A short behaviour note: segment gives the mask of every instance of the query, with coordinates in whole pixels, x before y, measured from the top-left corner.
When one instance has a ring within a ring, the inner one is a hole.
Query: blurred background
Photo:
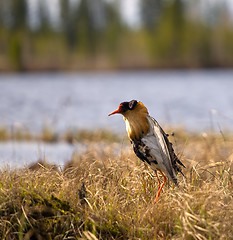
[[[174,68],[233,67],[233,0],[197,0],[193,1],[185,0],[49,0],[0,0],[0,70],[6,71],[83,70],[130,69],[139,68],[143,69],[154,68]]]
[[[90,0],[0,0],[0,141],[0,160],[5,163],[14,162],[24,163],[38,157],[38,151],[45,156],[48,151],[52,154],[49,158],[59,161],[69,158],[74,149],[69,146],[59,145],[50,146],[37,144],[44,142],[64,142],[64,135],[71,134],[66,139],[70,142],[74,132],[102,130],[125,135],[124,121],[118,116],[108,118],[107,115],[118,107],[119,103],[134,99],[141,100],[148,108],[151,116],[155,117],[163,127],[171,129],[181,128],[201,134],[210,131],[233,131],[233,115],[232,111],[233,99],[233,1],[227,0]],[[27,143],[19,144],[19,141],[34,141],[34,145]]]

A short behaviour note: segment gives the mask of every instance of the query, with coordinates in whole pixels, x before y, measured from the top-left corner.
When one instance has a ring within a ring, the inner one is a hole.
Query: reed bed
[[[177,137],[174,147],[182,161],[186,166],[184,170],[185,178],[179,174],[179,188],[170,183],[165,185],[158,204],[154,204],[157,188],[157,181],[153,172],[136,157],[130,148],[124,148],[119,145],[109,144],[100,149],[90,143],[89,149],[80,155],[75,153],[72,160],[62,170],[39,162],[37,168],[25,168],[16,170],[2,169],[0,176],[0,236],[4,239],[83,239],[91,240],[103,239],[195,239],[199,240],[212,239],[232,239],[233,233],[233,178],[232,174],[233,160],[233,151],[231,138],[225,139],[222,135],[206,134],[201,138],[187,137]]]

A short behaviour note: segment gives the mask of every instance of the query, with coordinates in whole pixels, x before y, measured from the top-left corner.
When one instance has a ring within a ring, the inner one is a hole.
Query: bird
[[[164,185],[167,180],[167,178],[176,185],[178,186],[177,172],[183,175],[182,171],[182,167],[186,168],[183,163],[179,159],[175,153],[172,144],[168,139],[168,136],[159,124],[154,118],[150,116],[148,111],[144,104],[140,101],[132,100],[128,102],[123,102],[119,105],[118,109],[114,111],[107,116],[110,116],[116,114],[122,114],[126,125],[126,130],[134,151],[137,157],[144,162],[150,166],[154,171],[158,181],[158,189],[155,200],[155,204],[158,203],[160,194]],[[157,173],[157,170],[162,175],[164,180],[162,184],[161,183]]]

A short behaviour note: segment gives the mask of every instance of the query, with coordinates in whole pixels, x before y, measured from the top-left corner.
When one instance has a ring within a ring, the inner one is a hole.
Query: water
[[[232,106],[233,104],[233,71],[227,70],[223,71],[211,70],[207,71],[168,71],[130,72],[88,73],[66,74],[62,73],[32,74],[14,74],[0,75],[0,124],[7,126],[21,126],[29,129],[33,131],[39,131],[44,124],[51,126],[56,130],[61,131],[71,127],[82,129],[86,129],[105,128],[124,131],[124,123],[119,116],[107,117],[108,114],[117,108],[120,102],[133,99],[141,100],[148,108],[151,115],[155,117],[162,125],[182,125],[187,128],[193,130],[203,130],[207,129],[212,125],[212,121],[218,122],[223,128],[232,128],[233,118]]]
[[[124,132],[125,130],[124,122],[119,115],[108,117],[107,115],[118,107],[120,102],[134,99],[141,100],[147,107],[151,115],[157,119],[162,126],[182,126],[189,130],[202,132],[211,129],[218,131],[221,129],[228,129],[233,130],[233,113],[232,109],[233,103],[233,70],[206,70],[204,71],[148,71],[114,72],[65,73],[21,74],[10,74],[0,75],[0,124],[12,128],[21,128],[28,129],[33,132],[39,132],[44,125],[51,126],[53,130],[61,132],[69,128],[84,129],[94,129],[101,128]],[[1,145],[0,149],[0,158],[6,162],[11,159],[5,154],[1,155],[4,151],[13,152],[14,148]],[[64,149],[60,146],[53,145],[54,152],[57,148]],[[35,152],[36,147],[31,147]],[[55,156],[59,163],[59,157]],[[61,152],[60,156],[65,159]],[[23,149],[22,145],[19,149]]]
[[[0,167],[15,168],[26,167],[33,163],[37,162],[41,160],[45,160],[49,163],[54,163],[62,168],[66,163],[66,162],[71,160],[73,153],[77,151],[77,152],[81,151],[81,146],[77,146],[75,147],[66,143],[60,143],[52,144],[48,143],[26,142],[4,142],[0,144]]]
[[[102,150],[108,147],[112,150],[117,154],[124,150],[124,151],[129,149],[129,145],[123,146],[120,144],[114,143],[110,145],[106,143],[91,143],[93,144],[85,143],[81,143],[69,144],[65,142],[54,143],[28,142],[18,142],[11,141],[0,143],[0,169],[5,168],[10,169],[27,167],[36,162],[41,161],[46,161],[46,163],[56,164],[62,170],[66,164],[71,161],[74,154],[80,155],[80,154],[89,152],[94,150],[96,153],[101,155]]]

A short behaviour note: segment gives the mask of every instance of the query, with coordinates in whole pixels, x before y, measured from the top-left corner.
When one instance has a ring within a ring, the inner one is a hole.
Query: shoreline
[[[108,73],[121,72],[152,72],[156,71],[160,72],[171,71],[196,71],[194,72],[203,71],[233,71],[233,64],[232,66],[210,67],[160,67],[156,68],[152,67],[137,67],[133,68],[129,67],[117,68],[76,68],[72,69],[66,68],[35,68],[31,69],[31,68],[20,70],[4,69],[0,69],[0,75],[3,74],[9,74],[36,73],[40,74],[47,73],[83,73],[104,72]]]
[[[219,71],[223,70],[224,71],[229,71],[233,70],[233,65],[229,65],[231,66],[211,66],[207,67],[203,66],[182,66],[178,67],[176,66],[152,67],[148,66],[148,67],[143,66],[133,67],[114,67],[104,68],[106,67],[100,68],[91,67],[77,68],[69,68],[51,67],[39,68],[41,67],[35,68],[26,67],[23,69],[19,70],[7,69],[8,68],[2,69],[0,67],[0,74],[8,74],[35,73],[69,73],[98,72],[104,72],[108,73],[115,72],[126,72],[141,71],[139,72],[148,71],[162,71],[160,72],[167,71],[209,71],[207,70]]]

